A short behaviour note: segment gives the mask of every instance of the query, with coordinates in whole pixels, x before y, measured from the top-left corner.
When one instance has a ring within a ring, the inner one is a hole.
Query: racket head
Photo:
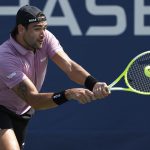
[[[150,51],[147,51],[140,54],[131,60],[131,61],[126,68],[124,72],[124,76],[126,85],[129,87],[130,91],[140,94],[146,95],[150,95]]]

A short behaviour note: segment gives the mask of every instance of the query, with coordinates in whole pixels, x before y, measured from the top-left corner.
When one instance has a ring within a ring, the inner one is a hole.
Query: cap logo
[[[36,18],[34,19],[29,19],[29,23],[34,22],[38,21],[37,20]]]

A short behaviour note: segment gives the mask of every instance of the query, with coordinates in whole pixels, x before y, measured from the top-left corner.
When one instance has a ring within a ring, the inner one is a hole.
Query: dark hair
[[[10,32],[12,37],[15,38],[15,37],[18,33],[18,25],[16,25],[11,32]],[[26,30],[28,27],[28,25],[23,25],[25,28]]]

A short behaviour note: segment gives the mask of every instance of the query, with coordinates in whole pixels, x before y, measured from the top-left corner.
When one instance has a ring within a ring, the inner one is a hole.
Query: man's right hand
[[[83,88],[74,88],[70,89],[67,89],[65,92],[66,98],[69,100],[73,100],[71,99],[76,100],[80,103],[83,104],[85,104],[91,102],[94,100],[96,100],[96,98],[93,92],[87,89]]]

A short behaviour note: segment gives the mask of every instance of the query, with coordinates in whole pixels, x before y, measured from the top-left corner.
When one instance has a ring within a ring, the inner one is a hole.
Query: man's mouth
[[[42,44],[43,42],[43,40],[39,40],[39,43]]]

